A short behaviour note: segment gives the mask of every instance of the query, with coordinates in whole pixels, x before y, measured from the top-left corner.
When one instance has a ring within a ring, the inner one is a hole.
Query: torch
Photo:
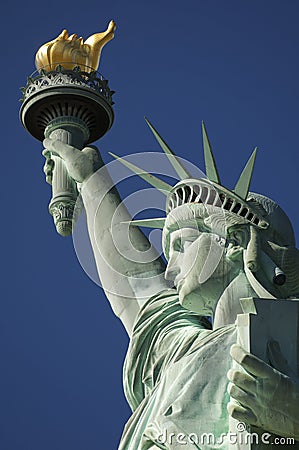
[[[27,79],[27,84],[22,90],[23,94],[20,115],[21,121],[26,130],[34,137],[41,141],[46,137],[60,140],[81,150],[87,145],[97,140],[107,132],[112,125],[114,117],[112,96],[114,92],[109,89],[107,79],[97,72],[101,51],[104,45],[114,37],[115,23],[111,20],[106,31],[102,33],[97,33],[91,36],[83,42],[83,38],[74,34],[69,36],[67,30],[63,30],[57,38],[41,46],[36,55],[35,63],[37,71]],[[57,232],[65,237],[71,234],[76,220],[80,211],[77,200],[78,192],[76,182],[69,177],[62,159],[52,153],[51,158],[54,162],[52,185],[52,197],[49,204],[49,212],[53,217]]]

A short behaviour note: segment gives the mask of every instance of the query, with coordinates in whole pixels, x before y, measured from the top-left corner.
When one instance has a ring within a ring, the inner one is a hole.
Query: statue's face
[[[185,307],[204,315],[212,315],[216,307],[218,301],[223,292],[230,282],[232,278],[233,264],[227,257],[227,248],[230,245],[226,239],[200,226],[195,228],[187,227],[171,232],[170,236],[169,255],[169,260],[165,276],[168,279],[173,280],[179,294],[180,303]]]

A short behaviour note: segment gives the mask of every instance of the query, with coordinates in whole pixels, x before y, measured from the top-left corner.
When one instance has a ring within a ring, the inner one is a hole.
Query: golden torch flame
[[[106,31],[92,35],[83,42],[83,38],[75,34],[69,36],[67,30],[63,30],[61,34],[55,39],[41,46],[36,55],[35,63],[37,70],[45,69],[46,70],[54,70],[56,66],[60,64],[66,69],[72,69],[76,66],[85,66],[84,70],[88,71],[97,70],[99,63],[101,51],[105,44],[111,40],[114,36],[114,32],[116,28],[115,21],[111,20]]]

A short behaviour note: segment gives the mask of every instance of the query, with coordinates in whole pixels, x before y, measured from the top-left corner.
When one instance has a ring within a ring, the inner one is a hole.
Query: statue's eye
[[[198,235],[193,235],[195,236],[188,236],[176,239],[173,244],[173,250],[177,252],[183,253],[198,237]]]
[[[176,239],[173,243],[173,250],[177,252],[183,252],[184,250],[183,243],[181,238]]]

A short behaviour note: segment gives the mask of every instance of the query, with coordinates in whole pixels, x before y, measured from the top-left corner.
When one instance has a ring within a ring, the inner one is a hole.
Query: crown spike
[[[249,189],[252,177],[256,156],[257,150],[257,146],[252,153],[245,166],[235,186],[234,191],[238,196],[245,200],[248,194]]]
[[[111,152],[109,152],[109,154],[120,162],[147,182],[157,189],[160,190],[163,194],[168,195],[172,188],[172,186],[159,179],[153,175],[144,171],[144,170],[127,161],[120,157],[119,157]]]
[[[153,228],[162,229],[164,228],[165,220],[167,219],[163,218],[155,218],[151,219],[147,219],[133,220],[125,223],[129,223],[130,225],[137,226],[141,226],[149,228]]]
[[[191,178],[191,175],[187,170],[181,163],[178,158],[170,148],[164,140],[157,131],[146,117],[145,116],[145,120],[150,129],[158,142],[160,146],[168,158],[173,167],[180,178],[182,180],[186,179],[187,178]]]
[[[220,180],[218,172],[215,161],[210,143],[204,122],[202,120],[202,130],[203,140],[204,154],[206,173],[207,178],[211,181],[220,184]]]

